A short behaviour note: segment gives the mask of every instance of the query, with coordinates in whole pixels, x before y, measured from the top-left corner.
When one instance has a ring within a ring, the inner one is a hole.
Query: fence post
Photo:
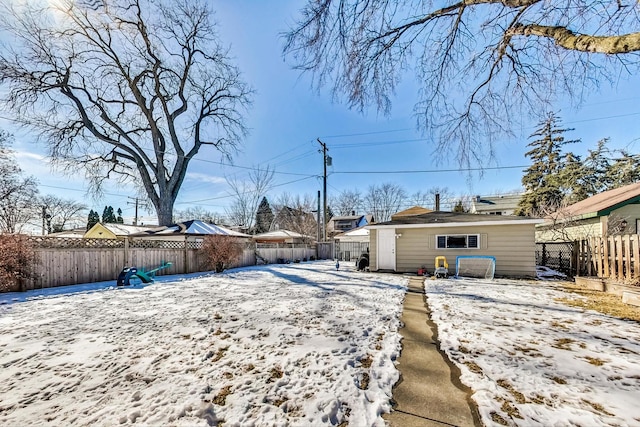
[[[622,237],[623,242],[625,259],[624,257],[624,275],[625,279],[632,279],[631,270],[631,257],[630,238],[629,234]]]
[[[574,241],[571,252],[571,260],[570,264],[571,264],[573,270],[574,276],[578,276],[582,275],[582,261],[580,257],[582,241]]]
[[[129,266],[129,238],[127,237],[125,237],[124,242],[124,265],[120,267],[124,268],[128,266]]]
[[[633,267],[632,269],[633,273],[633,277],[636,278],[640,277],[640,250],[639,243],[640,239],[638,234],[636,234],[631,236],[631,241],[633,245]]]
[[[617,261],[617,272],[616,277],[621,280],[624,278],[623,256],[624,256],[622,236],[619,235],[614,237],[615,250],[616,258],[613,259]]]
[[[188,266],[188,251],[187,236],[185,235],[184,243],[183,262],[183,274],[185,274],[189,273]]]
[[[609,238],[603,236],[602,241],[603,245],[602,246],[603,252],[602,250],[603,268],[603,277],[607,278],[610,276],[609,253]]]

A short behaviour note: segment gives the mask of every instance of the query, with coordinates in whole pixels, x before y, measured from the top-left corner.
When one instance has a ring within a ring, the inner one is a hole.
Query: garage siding
[[[377,270],[377,230],[370,230],[370,243],[369,247],[370,253],[370,270],[373,271]]]
[[[416,272],[419,267],[426,266],[429,272],[433,272],[435,256],[445,256],[449,265],[449,271],[454,274],[456,255],[488,255],[496,257],[496,275],[501,276],[526,277],[535,277],[535,237],[534,224],[517,224],[511,225],[427,228],[399,228],[395,232],[402,235],[396,240],[396,272]],[[480,249],[436,249],[436,235],[454,235],[456,234],[480,234]],[[372,252],[372,260],[377,259],[373,251],[376,246],[374,243],[377,230],[371,230]],[[372,270],[376,269],[375,260],[372,264]]]

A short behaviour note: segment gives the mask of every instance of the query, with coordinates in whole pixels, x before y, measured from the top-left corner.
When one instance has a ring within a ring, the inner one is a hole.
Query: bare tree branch
[[[446,3],[382,0],[309,0],[294,27],[284,35],[284,53],[296,68],[311,75],[316,89],[328,86],[336,98],[361,111],[372,106],[384,114],[390,113],[391,99],[400,81],[415,75],[420,86],[415,106],[417,122],[429,139],[434,141],[434,150],[439,157],[454,155],[463,166],[487,164],[493,157],[493,142],[512,136],[524,118],[542,118],[559,96],[566,95],[578,106],[584,94],[597,90],[603,82],[613,82],[620,76],[634,77],[638,71],[640,47],[640,5],[637,1],[545,2],[538,0],[468,0]]]
[[[155,209],[161,224],[171,223],[174,204],[192,158],[205,146],[211,146],[224,156],[230,157],[247,131],[243,119],[252,91],[240,78],[240,73],[218,41],[212,12],[204,0],[104,0],[98,9],[88,9],[71,0],[61,0],[42,7],[32,2],[19,3],[1,0],[0,26],[11,38],[0,49],[0,82],[7,88],[5,100],[19,122],[37,130],[48,144],[51,157],[60,168],[76,174],[78,166],[82,167],[94,190],[99,191],[106,178],[118,178],[122,183],[141,186]]]

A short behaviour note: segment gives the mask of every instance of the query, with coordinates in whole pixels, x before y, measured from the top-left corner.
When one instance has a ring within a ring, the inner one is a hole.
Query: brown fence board
[[[172,262],[171,267],[158,271],[157,275],[183,274],[204,271],[204,254],[197,245],[187,245],[183,242],[154,240],[149,242],[100,239],[61,239],[38,237],[32,239],[38,260],[33,280],[26,284],[26,289],[38,289],[85,283],[116,280],[122,268],[134,266],[148,270],[159,266],[164,262]],[[316,246],[308,247],[293,247],[269,249],[261,249],[260,252],[266,254],[271,258],[275,255],[288,259],[302,259],[317,255]],[[256,265],[255,248],[252,247],[244,250],[237,264],[231,267]]]
[[[631,235],[619,235],[606,238],[591,238],[582,242],[578,246],[579,253],[577,257],[580,261],[580,274],[596,275],[602,278],[615,278],[619,280],[627,280],[640,277],[640,237],[636,233]]]

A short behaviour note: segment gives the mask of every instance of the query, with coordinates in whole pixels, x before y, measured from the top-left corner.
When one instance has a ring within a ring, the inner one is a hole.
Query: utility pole
[[[134,204],[135,206],[135,214],[133,222],[134,227],[135,226],[137,225],[138,217],[138,211],[139,199],[136,197],[127,197],[130,199],[135,200],[135,202],[127,202],[127,204]]]
[[[321,231],[320,213],[321,211],[321,194],[320,190],[318,190],[317,195],[317,239],[318,243],[320,241]]]
[[[324,143],[317,137],[317,142],[321,145],[322,149],[321,151],[323,155],[323,217],[323,241],[327,241],[327,229],[326,231],[327,223],[327,161],[328,157],[326,153],[327,153],[328,149],[325,143]]]

